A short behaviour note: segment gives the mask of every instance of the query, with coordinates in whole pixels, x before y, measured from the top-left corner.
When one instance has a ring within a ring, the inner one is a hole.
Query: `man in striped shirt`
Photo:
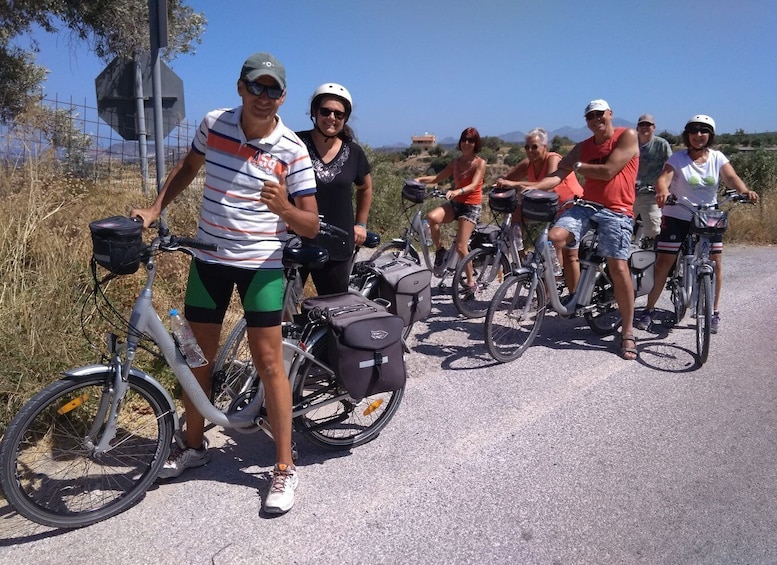
[[[205,116],[187,155],[173,168],[155,202],[149,208],[134,210],[130,214],[143,218],[145,228],[189,185],[204,165],[206,174],[197,238],[218,245],[216,252],[198,250],[191,264],[185,302],[185,314],[209,364],[192,370],[206,393],[211,389],[211,367],[217,353],[223,319],[235,285],[242,300],[253,359],[265,389],[267,411],[276,444],[276,461],[271,488],[264,505],[265,511],[272,513],[286,512],[293,506],[297,477],[292,458],[291,421],[292,396],[288,379],[283,368],[281,331],[283,286],[282,252],[287,226],[300,236],[315,237],[319,226],[314,172],[307,149],[295,133],[284,125],[277,113],[286,96],[285,68],[269,53],[255,53],[245,61],[236,87],[243,105],[230,109],[214,110]],[[206,464],[210,460],[204,440],[204,419],[184,394],[186,414],[185,448],[175,446],[160,474],[161,478],[177,477],[186,469]]]

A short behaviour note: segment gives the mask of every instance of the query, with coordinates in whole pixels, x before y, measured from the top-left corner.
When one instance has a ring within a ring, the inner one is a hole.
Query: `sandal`
[[[621,336],[621,355],[623,359],[630,360],[637,360],[638,352],[636,348],[636,338],[631,334],[625,334]],[[633,347],[627,347],[624,343],[630,341],[634,344]]]

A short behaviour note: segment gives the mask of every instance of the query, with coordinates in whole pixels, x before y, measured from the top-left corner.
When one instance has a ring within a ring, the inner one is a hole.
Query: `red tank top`
[[[558,185],[553,189],[558,195],[560,205],[572,199],[576,196],[583,196],[583,189],[578,180],[575,174],[571,173]],[[532,182],[540,180],[546,177],[548,173],[548,161],[551,156],[556,156],[561,157],[560,154],[553,152],[547,152],[545,156],[541,170],[539,174],[535,174],[533,167],[529,164],[527,176],[528,180]]]
[[[475,157],[472,162],[469,168],[462,170],[459,167],[458,158],[453,163],[453,173],[455,185],[457,189],[462,188],[472,183],[478,162],[479,157]],[[457,195],[453,198],[457,202],[472,205],[478,205],[482,203],[482,178],[475,190],[462,196]]]
[[[635,186],[639,162],[638,152],[617,175],[608,181],[585,178],[583,198],[601,204],[612,211],[633,217],[633,205],[635,197]],[[619,138],[628,128],[620,127],[615,129],[615,134],[601,145],[596,145],[592,136],[581,143],[581,161],[590,164],[604,164],[612,152]]]

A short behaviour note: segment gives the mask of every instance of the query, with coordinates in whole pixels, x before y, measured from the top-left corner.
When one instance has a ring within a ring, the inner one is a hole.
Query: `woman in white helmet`
[[[348,123],[353,107],[351,95],[344,86],[334,83],[325,83],[318,87],[311,98],[310,113],[313,129],[297,133],[306,145],[310,154],[316,176],[318,209],[325,221],[341,228],[352,235],[346,245],[339,245],[331,240],[317,239],[316,243],[328,248],[330,259],[325,268],[311,272],[318,295],[347,292],[350,270],[350,262],[354,247],[363,243],[366,237],[366,224],[372,200],[372,189],[371,168],[363,150],[354,140],[354,134]],[[356,186],[356,210],[354,214],[352,189]],[[302,271],[303,282],[309,273]]]
[[[683,206],[664,206],[670,193],[678,197],[685,197],[695,204],[716,204],[720,179],[724,181],[726,186],[748,196],[751,202],[758,202],[758,194],[749,189],[737,174],[726,156],[721,152],[712,148],[715,135],[715,121],[707,115],[693,115],[686,124],[682,136],[687,149],[673,153],[664,166],[656,184],[656,201],[662,212],[661,232],[657,238],[657,258],[654,277],[654,286],[649,295],[646,307],[635,325],[642,329],[648,329],[652,321],[653,311],[682,243],[689,232],[692,213]],[[710,253],[715,262],[715,294],[710,332],[717,334],[720,320],[718,306],[722,284],[722,236],[711,237],[712,247]]]

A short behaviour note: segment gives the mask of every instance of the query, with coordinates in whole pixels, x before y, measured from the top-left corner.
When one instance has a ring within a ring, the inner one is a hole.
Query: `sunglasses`
[[[705,127],[698,126],[694,126],[693,127],[689,127],[686,131],[691,134],[711,134],[712,132],[709,128]]]
[[[270,99],[279,99],[283,93],[283,88],[268,86],[253,82],[244,79],[242,82],[245,84],[247,90],[253,95],[258,97],[266,92]]]
[[[346,116],[345,112],[340,111],[329,108],[324,107],[320,107],[318,110],[319,115],[323,117],[328,117],[333,113],[336,120],[343,120]]]
[[[647,127],[652,126],[655,125],[650,122],[643,121],[638,123],[638,127]]]
[[[476,143],[477,139],[478,138],[472,137],[465,137],[461,138],[460,142],[475,143]]]
[[[603,111],[592,111],[585,114],[585,119],[588,121],[595,119],[602,118],[605,112]]]
[[[539,145],[537,144],[535,144],[529,145],[528,144],[524,146],[525,150],[535,150],[535,151],[539,149]]]

